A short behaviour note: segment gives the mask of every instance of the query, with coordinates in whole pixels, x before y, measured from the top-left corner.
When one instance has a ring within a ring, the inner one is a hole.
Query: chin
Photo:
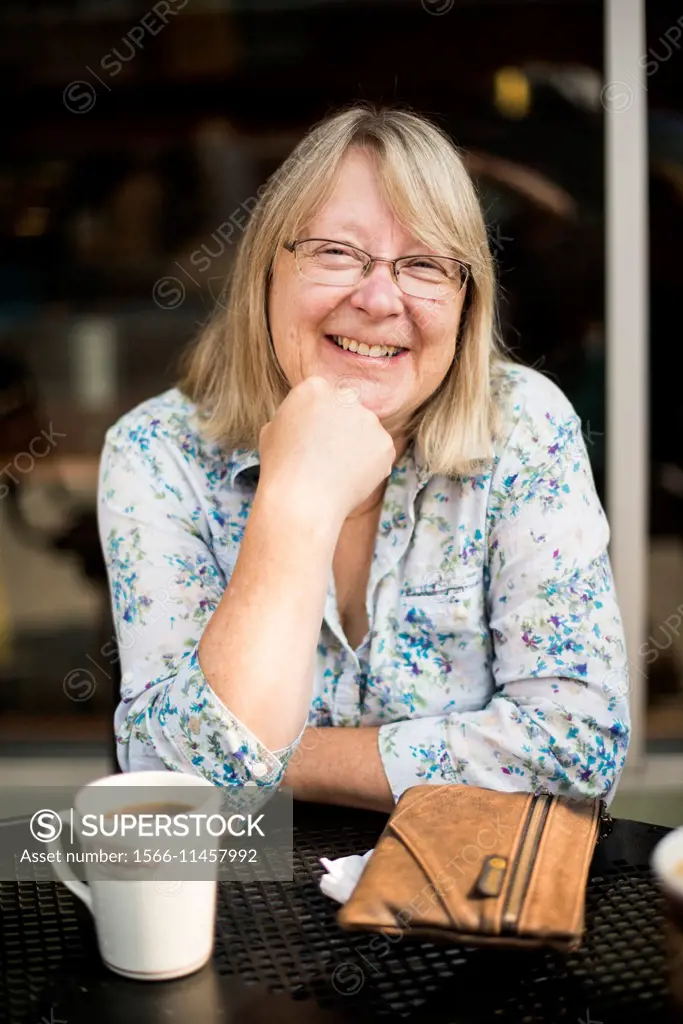
[[[362,403],[366,408],[375,413],[384,427],[392,433],[398,425],[407,420],[407,416],[404,410],[394,402],[383,399],[379,396],[374,396],[370,395],[361,399]]]

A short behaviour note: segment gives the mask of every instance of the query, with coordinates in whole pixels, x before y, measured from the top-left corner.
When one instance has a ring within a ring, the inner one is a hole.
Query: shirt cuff
[[[127,714],[123,730],[119,728],[119,743],[127,743],[120,733],[128,732],[129,757],[122,759],[124,769],[133,770],[140,756],[148,762],[151,749],[169,770],[197,773],[218,786],[244,786],[277,787],[304,731],[287,747],[272,752],[226,707],[212,689],[201,670],[196,645],[174,677],[152,693],[143,691]],[[144,708],[139,706],[143,697],[147,697]]]

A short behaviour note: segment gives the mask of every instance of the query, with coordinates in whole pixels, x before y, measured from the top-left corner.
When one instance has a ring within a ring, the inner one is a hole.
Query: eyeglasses
[[[368,274],[375,263],[389,263],[394,281],[405,294],[415,297],[430,299],[443,299],[459,294],[469,278],[469,266],[460,260],[450,257],[423,255],[412,255],[393,260],[375,257],[347,243],[326,239],[304,239],[284,244],[284,248],[295,255],[298,270],[302,277],[312,282],[339,287],[355,286]]]

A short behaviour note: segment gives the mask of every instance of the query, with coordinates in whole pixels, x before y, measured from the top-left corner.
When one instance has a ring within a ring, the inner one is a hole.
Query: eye
[[[339,243],[326,243],[318,248],[314,254],[315,259],[320,263],[326,266],[333,267],[344,267],[364,262],[361,256],[355,249]]]
[[[401,265],[401,269],[413,276],[431,280],[449,277],[446,267],[436,259],[431,259],[425,255],[413,258]]]

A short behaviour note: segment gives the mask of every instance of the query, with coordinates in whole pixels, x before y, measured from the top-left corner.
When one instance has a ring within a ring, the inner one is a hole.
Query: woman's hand
[[[390,475],[396,452],[391,435],[382,426],[376,414],[359,403],[346,404],[340,400],[333,387],[325,378],[313,376],[306,379],[294,387],[281,404],[273,420],[262,428],[259,440],[261,467],[259,490],[285,495],[304,509],[339,518],[340,525],[350,512],[368,498],[379,485]]]

